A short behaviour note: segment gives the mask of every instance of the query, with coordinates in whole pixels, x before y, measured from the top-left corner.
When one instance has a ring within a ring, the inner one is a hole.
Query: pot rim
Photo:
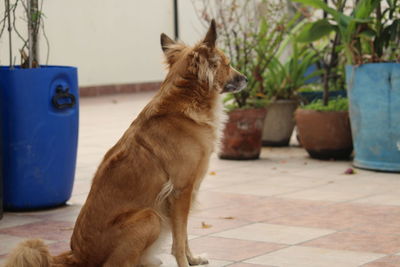
[[[300,108],[297,108],[295,112],[312,113],[337,113],[341,114],[348,113],[350,112],[348,110],[344,111],[327,111],[315,110],[305,109],[298,107]]]

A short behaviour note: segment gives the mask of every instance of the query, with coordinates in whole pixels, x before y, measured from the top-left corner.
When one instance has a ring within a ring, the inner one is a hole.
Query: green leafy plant
[[[299,88],[298,92],[300,93],[307,92],[318,92],[323,91],[323,89],[321,85],[322,84],[308,84]]]
[[[346,98],[338,97],[335,99],[331,99],[328,103],[328,105],[325,105],[322,100],[317,100],[307,105],[302,106],[302,109],[308,110],[323,111],[348,111],[348,99]]]
[[[323,92],[323,101],[324,105],[328,105],[329,97],[329,91],[332,90],[344,89],[344,64],[341,56],[344,52],[343,45],[341,45],[341,37],[339,32],[335,31],[336,26],[331,24],[329,20],[330,14],[324,8],[322,19],[312,22],[306,22],[297,37],[296,40],[300,42],[307,43],[310,48],[316,52],[318,59],[316,66],[322,72],[321,77]],[[345,0],[331,1],[332,8],[328,8],[331,14],[336,14],[344,11],[345,5],[344,6]],[[326,3],[322,3],[321,6],[327,6]]]
[[[330,91],[335,90],[340,90],[344,88],[345,79],[344,78],[344,70],[343,57],[341,57],[343,54],[343,50],[339,43],[339,38],[337,33],[334,34],[327,36],[318,42],[309,44],[308,43],[308,47],[314,51],[317,58],[316,63],[316,67],[319,71],[320,75],[321,86],[323,93],[323,101],[326,106],[328,103]]]
[[[348,63],[357,65],[370,62],[400,61],[400,1],[396,0],[358,0],[352,8],[349,15],[345,14],[346,6],[346,0],[339,0],[333,1],[335,8],[330,7],[328,4],[320,0],[292,0],[306,5],[323,10],[328,16],[307,24],[299,38],[299,41],[308,42],[313,42],[333,32],[337,33],[338,38],[343,46]]]
[[[282,63],[280,59],[276,57],[272,59],[266,71],[263,84],[265,89],[264,92],[265,96],[269,99],[275,100],[286,99],[292,99],[296,98],[296,94],[298,89],[305,85],[308,80],[320,75],[320,71],[315,71],[307,75],[306,73],[310,66],[316,63],[317,59],[315,52],[304,45],[300,47],[296,42],[294,42],[291,56],[287,60],[286,62]]]
[[[264,94],[265,90],[264,77],[269,65],[274,59],[276,54],[285,38],[295,24],[300,15],[290,18],[285,12],[285,4],[283,0],[276,1],[258,0],[227,0],[223,1],[217,0],[193,0],[197,13],[207,26],[212,17],[216,19],[219,36],[220,47],[229,55],[232,66],[245,75],[248,79],[248,85],[246,89],[236,94],[227,94],[225,101],[225,105],[228,109],[249,108],[263,107],[269,101]]]

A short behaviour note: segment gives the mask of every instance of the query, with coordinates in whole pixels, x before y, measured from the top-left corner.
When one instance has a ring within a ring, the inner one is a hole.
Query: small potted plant
[[[385,171],[400,171],[400,155],[399,151],[400,143],[400,115],[400,84],[399,80],[400,74],[400,1],[361,0],[356,2],[354,6],[350,6],[351,12],[346,11],[346,0],[338,1],[338,5],[344,8],[336,9],[332,8],[326,3],[320,0],[294,0],[325,11],[329,16],[312,23],[309,27],[313,29],[314,39],[318,39],[332,32],[336,32],[344,51],[348,66],[346,66],[346,81],[350,104],[350,112],[351,126],[355,152],[355,157],[353,163],[356,167]]]
[[[320,70],[321,74],[322,99],[318,99],[302,106],[296,110],[295,116],[300,142],[307,151],[311,157],[322,159],[348,159],[353,151],[351,132],[348,110],[348,102],[347,98],[338,97],[330,98],[331,91],[336,92],[344,88],[344,80],[343,61],[340,60],[343,51],[340,46],[339,35],[335,32],[316,42],[308,45],[308,49],[314,51],[318,60],[316,62],[316,67]],[[313,42],[315,35],[312,21],[304,25],[302,30],[296,40],[300,42]],[[344,8],[340,3],[336,2],[334,7],[338,10]],[[323,17],[327,19],[327,13],[323,13]]]
[[[261,137],[263,126],[263,122],[266,111],[265,107],[269,101],[264,92],[264,74],[269,64],[273,59],[290,27],[294,24],[296,18],[289,20],[283,12],[284,8],[284,2],[273,2],[250,0],[240,2],[233,0],[227,1],[213,1],[211,5],[208,1],[200,1],[200,5],[196,6],[198,12],[207,26],[212,17],[216,19],[221,46],[230,57],[231,64],[248,78],[248,85],[246,89],[236,94],[228,94],[224,100],[224,104],[228,114],[228,119],[223,132],[219,157],[225,159],[254,159],[259,158],[261,147]]]
[[[79,103],[77,75],[76,67],[42,65],[37,53],[39,40],[42,35],[46,39],[44,32],[42,5],[39,0],[17,1],[5,0],[6,7],[3,18],[0,22],[0,37],[7,38],[9,53],[9,66],[0,66],[0,146],[2,173],[4,181],[4,208],[10,210],[20,210],[44,208],[61,205],[67,201],[71,195],[75,171],[78,135]],[[28,31],[25,37],[16,27],[18,18],[27,24]],[[22,38],[22,46],[17,50],[15,46],[15,38]],[[19,65],[16,64],[16,54],[20,55],[21,61]],[[25,17],[18,17],[22,11]]]
[[[288,146],[295,124],[294,119],[294,112],[298,105],[298,96],[297,91],[309,81],[318,75],[318,71],[307,72],[316,61],[316,53],[305,46],[300,46],[291,40],[292,46],[291,56],[287,57],[284,63],[281,63],[279,53],[270,63],[264,75],[264,93],[271,102],[268,106],[268,113],[265,118],[262,141],[263,145],[270,146]]]
[[[307,151],[311,157],[321,159],[348,159],[353,149],[349,117],[348,112],[348,99],[340,97],[329,100],[328,105],[324,105],[323,100],[320,99],[315,101],[296,110],[295,116],[301,142],[302,145]]]

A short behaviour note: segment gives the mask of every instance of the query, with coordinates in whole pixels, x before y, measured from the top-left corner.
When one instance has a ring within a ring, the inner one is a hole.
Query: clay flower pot
[[[266,109],[239,109],[229,112],[228,115],[229,119],[225,126],[222,139],[221,148],[218,156],[222,159],[230,159],[241,160],[258,159],[261,151],[261,142],[263,125],[263,121],[266,113]]]
[[[295,117],[299,133],[301,143],[311,157],[321,159],[344,159],[349,158],[352,152],[353,148],[349,116],[348,111],[320,111],[297,109],[295,113]]]

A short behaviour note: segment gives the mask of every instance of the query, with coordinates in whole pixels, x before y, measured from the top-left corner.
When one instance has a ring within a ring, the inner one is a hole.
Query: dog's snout
[[[235,81],[238,82],[243,82],[243,81],[247,83],[248,80],[246,76],[242,75],[238,75],[235,77]]]

